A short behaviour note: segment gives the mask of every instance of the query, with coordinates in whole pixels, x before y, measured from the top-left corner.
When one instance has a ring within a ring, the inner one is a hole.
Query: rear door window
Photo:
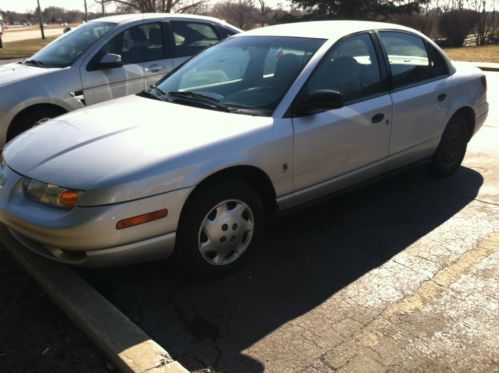
[[[431,71],[430,60],[425,43],[422,38],[408,33],[402,32],[382,31],[379,34],[387,55],[391,71],[393,88],[399,88],[419,83],[431,78]]]

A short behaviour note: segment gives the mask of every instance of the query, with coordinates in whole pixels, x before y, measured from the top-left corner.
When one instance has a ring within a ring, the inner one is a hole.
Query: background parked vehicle
[[[19,63],[0,66],[0,148],[6,142],[31,127],[61,114],[106,100],[139,92],[149,87],[171,70],[192,56],[217,43],[228,36],[240,32],[237,28],[215,18],[185,15],[151,14],[139,14],[104,17],[84,24],[58,38],[30,58]]]
[[[239,267],[257,245],[265,224],[276,213],[415,164],[427,163],[433,176],[449,176],[460,167],[469,140],[485,121],[488,111],[485,74],[475,67],[454,67],[437,45],[420,33],[402,26],[369,22],[327,21],[275,26],[238,34],[188,61],[149,90],[68,114],[24,133],[5,148],[0,194],[0,218],[20,241],[39,254],[66,263],[91,266],[123,264],[175,255],[187,268],[197,275],[220,275]]]

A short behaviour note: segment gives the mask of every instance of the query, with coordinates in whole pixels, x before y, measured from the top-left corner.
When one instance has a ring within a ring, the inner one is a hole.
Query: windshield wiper
[[[166,93],[159,88],[154,86],[151,87],[151,88],[140,92],[136,95],[138,95],[142,97],[146,97],[162,101],[166,101],[170,102],[171,101],[168,97]]]
[[[256,116],[270,116],[273,112],[265,109],[244,108],[227,105],[222,103],[218,100],[212,97],[190,91],[173,91],[168,93],[169,96],[185,99],[190,101],[199,102],[209,107],[213,107],[215,109],[238,114],[242,114]]]
[[[31,59],[26,59],[22,62],[25,64],[29,64],[42,67],[46,67],[46,64],[43,62],[39,60]]]
[[[160,93],[163,96],[167,96],[167,93],[165,92],[161,89],[155,85],[153,85],[152,87],[151,85],[151,90],[153,90]]]
[[[273,111],[265,109],[243,108],[240,108],[230,107],[232,113],[248,115],[255,116],[271,116]]]
[[[172,91],[168,93],[169,95],[175,97],[199,99],[207,100],[211,102],[219,102],[219,100],[215,99],[215,98],[198,93],[191,91]]]
[[[197,93],[190,91],[172,91],[167,93],[169,96],[181,99],[186,99],[187,101],[199,103],[204,106],[217,110],[220,110],[228,112],[232,111],[230,107],[221,103],[217,99]]]

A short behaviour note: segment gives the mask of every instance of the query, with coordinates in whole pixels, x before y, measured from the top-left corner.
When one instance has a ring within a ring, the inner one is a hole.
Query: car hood
[[[25,65],[20,63],[11,63],[4,65],[0,66],[0,87],[8,84],[16,82],[20,80],[28,79],[34,77],[50,73],[61,70],[58,68],[42,68],[34,66]]]
[[[223,145],[234,142],[250,133],[255,133],[272,124],[272,118],[243,115],[216,111],[169,103],[137,96],[128,96],[63,115],[22,134],[7,145],[3,154],[8,165],[19,174],[64,187],[81,190],[98,190],[140,182],[141,191],[115,191],[108,203],[133,199],[185,187],[182,172],[172,176],[172,171],[184,169],[193,163],[222,151]],[[151,180],[150,185],[145,186],[144,180]],[[239,140],[238,145],[245,146]]]

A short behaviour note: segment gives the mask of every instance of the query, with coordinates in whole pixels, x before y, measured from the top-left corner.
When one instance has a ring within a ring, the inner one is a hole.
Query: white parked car
[[[190,57],[215,44],[230,35],[240,32],[240,30],[224,22],[214,18],[190,15],[155,14],[134,14],[105,17],[90,21],[61,36],[31,57],[21,62],[0,66],[0,148],[8,141],[29,128],[49,119],[73,110],[107,100],[139,92],[149,87],[171,70],[184,62]]]
[[[67,114],[26,132],[8,144],[3,153],[0,198],[0,220],[8,226],[15,237],[38,254],[69,264],[88,266],[114,265],[163,258],[175,253],[179,260],[195,274],[209,275],[226,273],[243,263],[260,239],[266,221],[277,213],[331,193],[408,166],[427,162],[432,175],[449,176],[460,167],[469,140],[484,122],[488,111],[485,75],[476,68],[456,69],[436,44],[418,32],[402,26],[370,22],[326,21],[273,26],[238,34],[196,56],[147,91]]]

